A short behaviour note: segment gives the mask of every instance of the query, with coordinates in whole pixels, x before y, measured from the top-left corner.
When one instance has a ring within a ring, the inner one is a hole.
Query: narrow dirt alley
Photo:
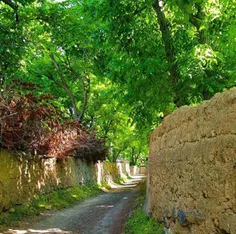
[[[54,229],[60,231],[68,231],[81,234],[120,234],[124,233],[124,229],[127,218],[133,207],[135,200],[139,193],[139,188],[138,184],[145,178],[138,176],[129,180],[123,185],[118,185],[110,191],[83,201],[72,207],[60,211],[45,213],[43,218],[40,221],[34,222],[23,228],[32,233],[48,232],[46,230]],[[12,231],[12,233],[17,233],[17,231]]]

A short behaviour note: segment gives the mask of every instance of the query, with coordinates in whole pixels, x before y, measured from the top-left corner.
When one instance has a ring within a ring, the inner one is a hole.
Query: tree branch
[[[61,87],[66,91],[69,96],[70,97],[72,106],[74,111],[74,115],[75,119],[79,120],[78,116],[79,117],[76,105],[76,102],[74,97],[66,82],[64,78],[64,76],[58,64],[55,59],[53,54],[51,52],[50,56],[51,60],[52,60],[53,64],[57,71],[61,79]]]
[[[16,22],[17,24],[19,22],[19,18],[18,14],[17,10],[18,12],[18,5],[10,0],[0,0],[1,1],[3,2],[14,10],[15,14]]]
[[[90,79],[88,75],[83,76],[81,77],[72,67],[68,56],[66,56],[67,62],[66,60],[67,67],[73,74],[76,78],[77,77],[82,85],[83,93],[83,102],[81,110],[79,115],[78,116],[78,120],[81,121],[85,112],[88,102],[88,95],[90,91]],[[85,79],[86,81],[86,82],[84,81]]]
[[[10,0],[0,0],[9,6],[14,10],[17,10],[18,6]]]
[[[176,86],[180,78],[180,76],[178,68],[176,61],[176,51],[173,45],[173,43],[170,28],[169,29],[169,24],[165,16],[164,11],[161,0],[155,0],[153,7],[156,13],[158,23],[160,27],[160,29],[162,36],[162,40],[164,45],[166,57],[167,58],[170,75],[171,81],[173,85],[174,95],[174,102],[176,106],[180,106],[180,98],[177,91]]]

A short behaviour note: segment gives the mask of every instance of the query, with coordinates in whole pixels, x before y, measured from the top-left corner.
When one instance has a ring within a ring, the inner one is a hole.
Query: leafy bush
[[[21,150],[29,150],[45,157],[56,157],[60,158],[73,155],[73,156],[95,162],[98,160],[104,160],[107,153],[104,140],[97,138],[95,133],[90,133],[76,120],[66,120],[62,117],[63,114],[54,104],[52,96],[43,94],[37,97],[31,93],[23,94],[11,91],[6,95],[4,100],[0,100],[0,117],[1,139],[0,144],[2,148]]]

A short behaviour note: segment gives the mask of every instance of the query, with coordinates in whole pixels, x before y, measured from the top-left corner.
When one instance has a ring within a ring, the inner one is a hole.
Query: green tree
[[[226,73],[225,67],[235,54],[234,37],[228,37],[229,33],[235,25],[233,14],[235,10],[231,1],[223,0],[214,4],[208,1],[195,0],[189,1],[166,0],[146,1],[125,1],[121,0],[115,1],[106,0],[101,2],[93,1],[90,5],[90,11],[97,11],[99,17],[103,18],[103,31],[108,45],[113,46],[105,48],[108,59],[107,64],[107,76],[113,81],[118,83],[123,90],[127,90],[125,98],[132,106],[137,120],[150,123],[149,116],[152,121],[158,122],[155,118],[160,112],[167,113],[173,109],[173,104],[178,107],[182,105],[196,103],[209,98],[215,93],[235,84],[235,79],[231,72],[236,66],[231,66]],[[234,49],[229,53],[225,53],[228,48]],[[225,24],[225,29],[221,27]]]
[[[135,1],[127,0],[85,0],[81,2],[74,0],[67,1],[35,0],[16,1],[10,0],[1,0],[0,5],[0,38],[1,42],[0,51],[0,62],[1,98],[4,98],[4,87],[18,79],[36,84],[38,88],[33,91],[36,96],[49,92],[54,98],[54,102],[63,112],[65,117],[78,120],[91,131],[96,131],[100,137],[106,138],[106,145],[110,147],[109,160],[114,161],[120,157],[131,159],[131,164],[137,164],[139,158],[146,157],[149,133],[160,123],[164,117],[180,106],[195,104],[211,97],[217,92],[235,85],[235,40],[236,36],[235,9],[235,4],[229,0],[208,1],[204,0],[139,0]],[[27,89],[21,91],[27,93]]]

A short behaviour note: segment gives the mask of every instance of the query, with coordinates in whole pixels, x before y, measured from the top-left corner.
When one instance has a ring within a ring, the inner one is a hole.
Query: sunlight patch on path
[[[127,179],[124,183],[120,184],[112,183],[108,183],[111,188],[115,190],[116,189],[120,189],[133,188],[137,186],[140,182],[146,178],[146,176],[144,175],[138,175],[134,176],[131,176],[131,179]]]
[[[6,232],[4,233],[9,234],[45,234],[43,233],[50,234],[58,234],[56,233],[63,234],[71,234],[72,232],[67,231],[63,231],[63,230],[56,228],[52,228],[54,229],[40,230],[29,229],[27,230],[14,230],[10,229]]]
[[[146,176],[142,175],[137,176],[133,176],[121,184],[111,184],[112,189],[95,197],[89,198],[78,204],[60,211],[52,212],[48,214],[46,213],[44,218],[38,222],[27,223],[27,226],[22,227],[23,230],[9,230],[6,234],[78,234],[112,234],[110,233],[118,234],[122,226],[125,222],[127,216],[132,208],[132,204],[135,198],[137,192],[136,188],[140,182],[145,180]]]

